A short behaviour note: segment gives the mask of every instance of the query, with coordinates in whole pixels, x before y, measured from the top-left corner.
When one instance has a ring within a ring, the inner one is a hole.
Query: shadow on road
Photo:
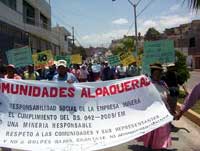
[[[128,149],[130,149],[134,151],[150,151],[152,150],[144,147],[145,146],[135,145],[130,145],[129,144]]]
[[[129,145],[128,148],[129,149],[133,151],[156,151],[149,148],[145,148],[144,146],[136,145]],[[164,149],[161,151],[179,151],[176,149]]]
[[[188,129],[184,128],[176,127],[173,125],[171,128],[171,132],[177,133],[178,131],[183,130],[187,132],[187,133],[191,133],[190,132]]]

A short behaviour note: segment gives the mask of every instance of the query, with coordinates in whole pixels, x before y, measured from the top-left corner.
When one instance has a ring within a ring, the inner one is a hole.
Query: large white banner
[[[57,151],[85,151],[96,150],[114,146],[127,142],[145,134],[169,122],[173,119],[167,109],[158,92],[146,76],[139,76],[139,77],[105,82],[85,83],[79,83],[71,85],[63,82],[51,82],[11,80],[0,79],[0,146],[5,147],[27,150]]]

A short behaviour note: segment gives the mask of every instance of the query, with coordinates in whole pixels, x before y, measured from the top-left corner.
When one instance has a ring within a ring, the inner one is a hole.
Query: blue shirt
[[[71,80],[75,83],[78,83],[79,82],[75,76],[71,73],[67,73],[64,77],[60,77],[59,74],[57,74],[53,77],[53,81],[65,81],[65,82],[69,80]]]

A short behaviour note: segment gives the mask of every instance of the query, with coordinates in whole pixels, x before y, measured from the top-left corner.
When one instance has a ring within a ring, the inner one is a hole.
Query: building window
[[[68,36],[66,34],[64,37],[65,41],[68,41]]]
[[[46,17],[42,14],[40,14],[40,19],[41,27],[45,29],[48,29],[48,21],[47,17]]]
[[[1,26],[0,32],[5,33],[7,33],[8,29],[7,31],[7,25],[2,23]]]
[[[189,42],[189,46],[190,48],[195,47],[196,47],[196,42],[194,37],[192,38],[190,38]]]
[[[4,3],[5,5],[14,10],[16,10],[16,0],[0,0],[0,2]]]
[[[25,1],[23,1],[23,16],[24,22],[28,24],[35,25],[35,9],[29,4]]]

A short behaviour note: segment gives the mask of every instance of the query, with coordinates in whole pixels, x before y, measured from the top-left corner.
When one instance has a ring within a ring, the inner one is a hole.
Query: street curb
[[[200,69],[193,69],[193,71],[200,72]]]
[[[183,115],[193,122],[199,126],[200,126],[200,114],[199,114],[195,112],[190,109],[191,110],[189,110],[183,114]],[[177,108],[180,109],[181,105],[180,103],[177,103]]]

